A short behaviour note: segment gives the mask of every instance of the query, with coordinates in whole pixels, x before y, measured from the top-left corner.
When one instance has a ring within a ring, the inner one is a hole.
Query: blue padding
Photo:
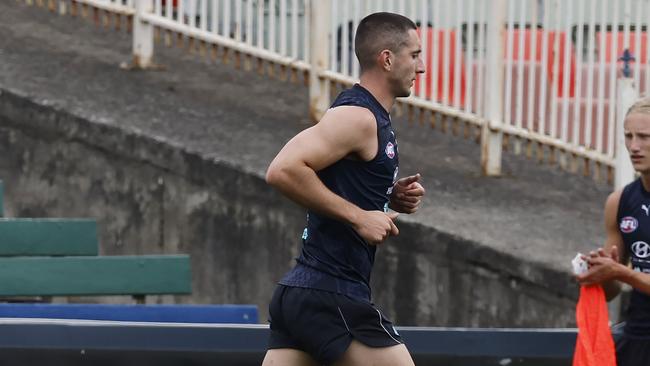
[[[127,321],[150,322],[212,323],[239,323],[254,324],[258,323],[257,307],[253,305],[125,305],[103,304],[59,304],[5,303],[0,305],[0,318],[41,318],[64,319],[81,319]]]

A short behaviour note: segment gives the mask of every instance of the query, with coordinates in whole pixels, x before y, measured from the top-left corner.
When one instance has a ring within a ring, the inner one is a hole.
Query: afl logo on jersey
[[[620,230],[624,233],[630,233],[634,232],[637,228],[638,227],[638,223],[637,219],[633,217],[628,216],[623,218],[622,217],[620,224]]]
[[[650,245],[649,245],[645,242],[641,241],[637,241],[632,244],[631,248],[635,255],[639,258],[645,258],[650,257]]]
[[[389,142],[388,142],[386,146],[385,151],[386,155],[391,159],[393,159],[395,156],[395,147],[393,143]]]

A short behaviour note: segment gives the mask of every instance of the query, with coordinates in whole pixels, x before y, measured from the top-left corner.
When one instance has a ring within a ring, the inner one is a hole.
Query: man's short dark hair
[[[360,65],[362,71],[374,67],[377,55],[384,49],[388,49],[396,53],[408,42],[408,31],[412,29],[417,29],[415,23],[408,18],[399,14],[384,12],[377,12],[369,15],[362,19],[357,28],[355,38],[355,53],[359,61]]]

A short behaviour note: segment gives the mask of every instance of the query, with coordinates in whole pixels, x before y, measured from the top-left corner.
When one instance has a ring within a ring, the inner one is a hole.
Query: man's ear
[[[379,63],[381,68],[387,71],[390,71],[392,67],[393,55],[391,51],[387,49],[381,51],[379,55],[378,60]]]

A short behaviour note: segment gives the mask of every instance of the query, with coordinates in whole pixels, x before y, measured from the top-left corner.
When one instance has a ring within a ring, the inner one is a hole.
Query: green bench
[[[167,294],[187,294],[191,292],[190,265],[188,255],[140,255],[138,256],[122,256],[38,257],[24,257],[0,258],[0,296],[88,296],[111,295],[128,295],[137,296]]]
[[[170,295],[191,294],[191,277],[190,258],[186,255],[167,255],[107,256],[99,255],[96,221],[89,219],[47,219],[3,218],[3,186],[0,180],[0,302],[9,301],[0,305],[0,318],[41,318],[152,322],[213,323],[245,323],[254,324],[258,322],[257,306],[253,305],[143,305],[146,295]],[[90,296],[129,295],[134,297],[138,304],[63,304],[41,303],[50,296]],[[34,297],[40,297],[35,304],[24,301],[34,302]]]
[[[1,179],[0,182],[0,217],[2,217],[4,216],[3,203],[3,196],[4,192],[3,183]]]
[[[27,256],[98,256],[97,231],[96,221],[91,219],[36,219],[14,218],[0,218],[0,257]]]
[[[191,277],[190,260],[188,255],[138,255],[108,256],[98,255],[97,226],[95,220],[85,219],[46,219],[0,218],[0,297],[6,298],[32,296],[77,296],[130,295],[135,297],[138,302],[144,302],[144,295],[172,295],[189,294],[191,290]],[[0,214],[2,211],[2,186],[0,182]]]

